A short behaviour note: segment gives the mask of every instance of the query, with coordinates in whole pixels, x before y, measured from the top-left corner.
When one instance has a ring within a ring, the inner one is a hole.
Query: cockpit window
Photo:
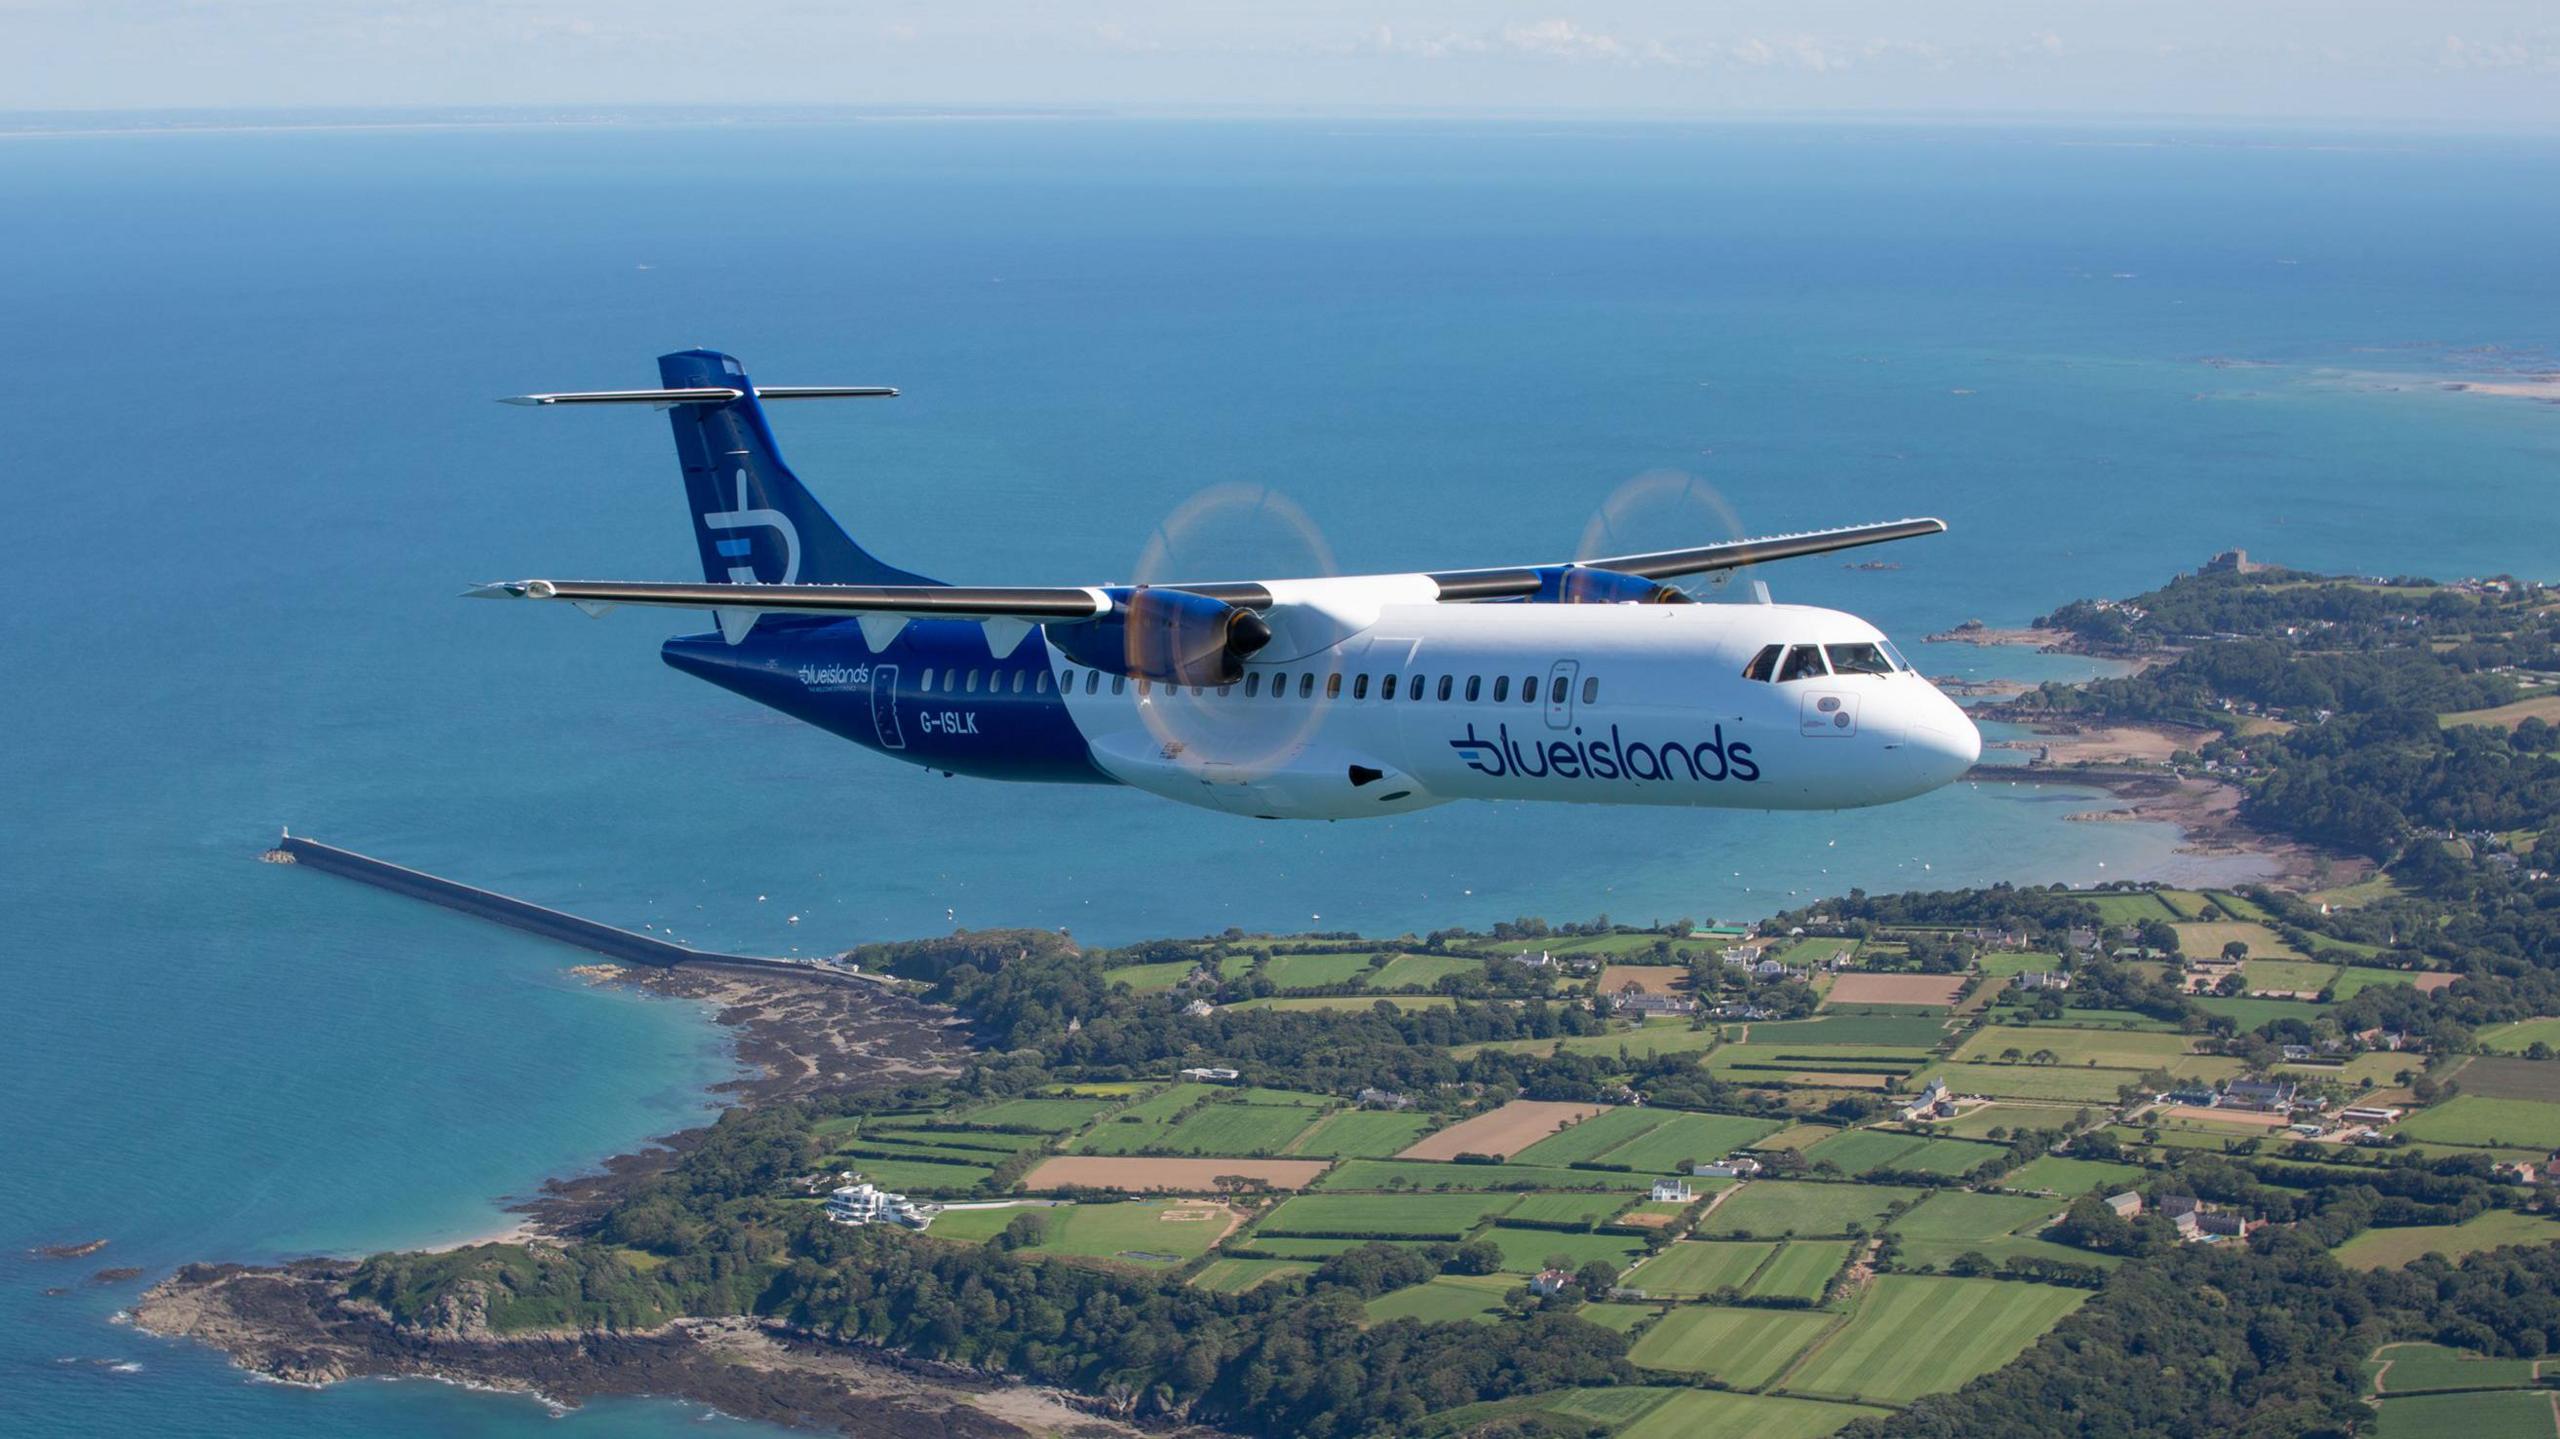
[[[1897,672],[1908,672],[1913,668],[1909,662],[1890,641],[1878,641]]]
[[[1779,683],[1809,678],[1823,677],[1828,673],[1819,647],[1812,645],[1796,645],[1789,649],[1779,675]]]
[[[1825,647],[1833,673],[1843,675],[1858,674],[1884,675],[1893,673],[1897,667],[1881,645],[1870,643],[1831,644]]]
[[[1785,647],[1779,644],[1770,644],[1759,650],[1749,662],[1742,673],[1744,678],[1751,681],[1768,682],[1772,680],[1780,657]]]

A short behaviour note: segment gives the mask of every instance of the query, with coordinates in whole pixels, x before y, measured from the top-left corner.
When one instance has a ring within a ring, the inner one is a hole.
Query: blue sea
[[[489,403],[512,392],[653,384],[659,351],[719,345],[769,383],[895,383],[900,400],[777,409],[784,448],[857,534],[897,564],[958,580],[1041,582],[1505,563],[1921,513],[1953,526],[1872,571],[1807,560],[1765,574],[1777,598],[1856,609],[1907,641],[1968,618],[2017,624],[2073,596],[2138,591],[2225,548],[2319,570],[2554,576],[2560,408],[2442,387],[2554,362],[2560,147],[2534,140],[2184,128],[1145,121],[1099,118],[218,133],[0,139],[0,282],[16,484],[0,634],[8,700],[0,833],[0,1432],[227,1436],[690,1433],[715,1420],[688,1404],[622,1401],[557,1421],[529,1401],[413,1382],[289,1390],[111,1322],[137,1286],[86,1283],[96,1267],[365,1251],[485,1233],[542,1180],[700,1119],[735,1062],[701,1013],[579,982],[571,952],[255,857],[281,826],[701,944],[780,952],[999,923],[1063,927],[1096,942],[1242,926],[1398,931],[1511,917],[1744,918],[1827,890],[2204,873],[2158,825],[2065,823],[2103,798],[2064,787],[1961,786],[1886,811],[1800,817],[1478,805],[1353,826],[1250,824],[1105,789],[1034,792],[922,774],[781,721],[658,664],[664,618],[461,602],[466,582],[528,575],[686,578],[693,559],[665,423],[646,412],[532,412]],[[2068,678],[2086,664],[2010,651],[1922,647],[1932,673]],[[94,1259],[43,1262],[29,1246],[104,1237]]]

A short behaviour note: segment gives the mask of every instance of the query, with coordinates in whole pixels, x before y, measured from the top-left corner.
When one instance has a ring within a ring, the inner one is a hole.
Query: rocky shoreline
[[[127,1313],[137,1329],[218,1348],[242,1369],[275,1382],[320,1386],[360,1378],[422,1378],[525,1395],[565,1409],[599,1396],[648,1396],[696,1401],[733,1416],[881,1439],[1059,1434],[1124,1439],[1142,1432],[1088,1409],[1085,1398],[800,1334],[745,1318],[684,1320],[646,1331],[571,1330],[498,1335],[473,1303],[450,1303],[428,1322],[405,1325],[348,1292],[356,1260],[317,1257],[278,1266],[191,1264],[150,1287]],[[833,1090],[893,1086],[956,1071],[969,1043],[955,1015],[886,990],[772,975],[592,964],[572,971],[598,983],[629,985],[663,997],[706,1004],[755,1072],[714,1089],[732,1105],[754,1106]],[[633,1186],[666,1170],[709,1131],[696,1129],[666,1135],[587,1174],[548,1180],[539,1194],[515,1206],[526,1244],[574,1243]]]

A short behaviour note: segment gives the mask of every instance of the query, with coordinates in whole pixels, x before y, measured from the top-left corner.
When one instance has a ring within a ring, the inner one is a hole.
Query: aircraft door
[[[1547,681],[1546,724],[1551,729],[1564,730],[1573,727],[1575,695],[1579,665],[1575,660],[1559,660],[1553,664]]]
[[[870,697],[871,711],[881,747],[886,750],[903,750],[906,746],[896,707],[896,684],[899,673],[898,665],[875,664],[870,667]]]

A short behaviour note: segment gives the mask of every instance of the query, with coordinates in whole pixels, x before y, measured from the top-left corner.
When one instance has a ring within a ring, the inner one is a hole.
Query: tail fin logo
[[[744,466],[735,471],[736,496],[735,509],[704,513],[701,520],[706,529],[717,533],[766,528],[778,537],[782,553],[782,573],[773,583],[794,584],[799,573],[801,549],[799,531],[789,516],[780,510],[749,506],[748,474]],[[749,562],[732,564],[727,571],[728,581],[741,585],[761,582],[751,558],[753,546],[744,536],[717,540],[714,547],[721,556]]]

